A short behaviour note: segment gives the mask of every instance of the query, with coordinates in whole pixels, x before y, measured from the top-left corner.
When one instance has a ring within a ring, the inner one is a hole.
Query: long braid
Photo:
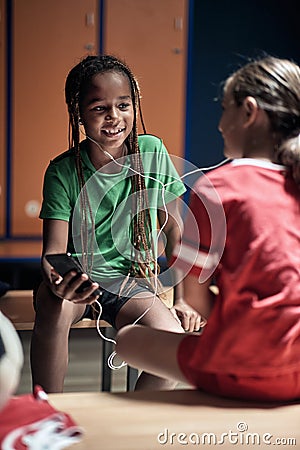
[[[133,230],[132,237],[135,249],[138,254],[138,271],[134,257],[131,263],[131,270],[132,274],[144,277],[153,277],[153,266],[157,272],[156,258],[153,254],[151,241],[152,229],[148,198],[143,175],[144,171],[138,143],[138,129],[137,120],[139,112],[144,134],[146,131],[140,105],[140,92],[138,83],[128,66],[113,56],[105,55],[102,56],[89,56],[84,59],[71,70],[66,81],[65,94],[69,115],[69,149],[74,148],[77,174],[81,191],[80,199],[81,215],[81,238],[83,258],[82,263],[84,270],[90,273],[93,262],[93,250],[89,236],[89,219],[91,224],[91,236],[94,236],[95,226],[91,205],[86,191],[82,160],[80,153],[80,104],[83,89],[94,75],[110,71],[120,72],[126,75],[130,83],[134,108],[134,117],[133,128],[126,141],[128,152],[132,156],[133,168],[138,174],[131,175],[131,188],[133,196],[136,200],[133,206]]]
[[[144,171],[138,144],[137,115],[135,112],[134,118],[134,122],[132,134],[132,154],[137,155],[133,158],[134,170],[138,173],[131,175],[132,191],[136,196],[136,210],[134,215],[133,236],[134,246],[138,253],[139,257],[138,263],[139,269],[138,275],[146,278],[151,277],[151,282],[153,274],[152,266],[157,270],[156,258],[153,254],[152,230],[151,221],[148,198],[145,183],[145,179],[142,175]],[[134,93],[134,97],[135,111],[139,111],[144,132],[146,131],[141,111],[140,102],[140,95],[139,88],[134,76],[127,67],[129,77],[132,83],[132,90]],[[134,259],[132,262],[132,269],[133,273],[137,273]],[[144,251],[144,259],[141,260],[142,251]]]
[[[89,233],[88,220],[90,217],[92,232],[94,231],[94,220],[91,206],[88,197],[86,189],[81,156],[80,153],[80,131],[79,126],[80,120],[79,99],[82,80],[84,74],[80,71],[75,72],[76,66],[70,73],[66,81],[66,86],[65,90],[66,102],[68,106],[69,118],[69,149],[74,148],[75,152],[75,161],[77,174],[81,193],[80,196],[81,231],[82,254],[82,266],[85,271],[89,273],[91,271],[93,262],[93,252],[89,252]],[[91,256],[90,264],[88,258],[89,253]]]
[[[136,200],[133,206],[134,217],[133,218],[133,242],[135,249],[138,253],[138,263],[139,271],[136,270],[135,258],[133,258],[131,265],[132,274],[138,275],[146,278],[154,276],[152,265],[157,271],[156,258],[153,254],[153,244],[151,240],[152,234],[152,230],[151,221],[148,198],[145,184],[144,171],[139,149],[138,142],[137,111],[139,111],[144,134],[146,131],[140,104],[140,93],[137,81],[129,68],[121,63],[122,66],[130,81],[133,98],[134,108],[134,119],[133,128],[129,138],[129,154],[135,155],[132,159],[133,163],[133,168],[137,173],[131,175],[131,179],[133,198]],[[143,250],[145,257],[141,259]]]

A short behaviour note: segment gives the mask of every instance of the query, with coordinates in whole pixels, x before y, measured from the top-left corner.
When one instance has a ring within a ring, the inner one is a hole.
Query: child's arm
[[[165,250],[167,261],[169,262],[173,252],[176,243],[180,241],[183,224],[177,205],[177,199],[167,204],[168,215],[168,219],[165,225],[166,215],[164,210],[159,210],[158,215],[158,219],[161,227],[165,224],[163,229],[166,239],[166,245]],[[199,331],[202,321],[201,317],[196,310],[183,299],[183,284],[180,280],[177,284],[176,279],[175,282],[176,286],[174,290],[175,295],[174,300],[174,305],[171,311],[179,318],[183,328],[187,331]],[[178,269],[175,270],[175,278],[179,280],[181,279]]]
[[[65,253],[67,249],[68,229],[69,223],[63,220],[43,219],[43,238],[42,265],[42,269],[45,281],[52,291],[53,287],[54,278],[58,278],[57,276],[53,276],[53,271],[51,271],[51,267],[47,261],[45,260],[44,255],[48,253],[52,254],[57,253]]]
[[[63,278],[51,268],[51,267],[44,257],[45,254],[65,253],[67,249],[68,232],[69,226],[68,222],[62,220],[44,219],[43,224],[43,236],[42,269],[44,277],[44,280],[50,290],[58,297],[62,299],[67,299],[76,303],[90,304],[96,299],[92,294],[99,286],[96,282],[89,288],[87,288],[84,292],[78,293],[76,291],[84,281],[88,279],[87,275],[83,274],[75,280],[73,279],[77,272],[71,272]]]

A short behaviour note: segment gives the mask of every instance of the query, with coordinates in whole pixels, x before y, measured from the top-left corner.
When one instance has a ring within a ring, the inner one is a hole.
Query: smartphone
[[[79,277],[84,272],[78,261],[69,253],[61,253],[57,254],[45,254],[45,258],[56,271],[57,273],[63,277],[72,270],[76,271],[77,275],[73,278]],[[93,282],[90,278],[87,280],[82,282],[82,283],[76,291],[78,293],[83,292],[86,288],[90,287]],[[93,293],[93,295],[100,295],[100,290],[96,289]]]

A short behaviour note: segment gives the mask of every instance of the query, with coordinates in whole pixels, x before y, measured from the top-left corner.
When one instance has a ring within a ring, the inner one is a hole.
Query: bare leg
[[[116,349],[117,354],[130,364],[133,367],[144,370],[153,376],[161,377],[179,382],[188,383],[178,365],[177,358],[177,352],[179,344],[185,336],[182,334],[149,328],[144,326],[137,325],[135,326],[126,326],[119,331],[116,338],[117,342]]]
[[[148,307],[151,306],[150,310],[141,319],[139,323],[147,326],[147,327],[171,331],[175,334],[184,332],[180,324],[161,300],[156,297],[152,306],[153,296],[145,298],[142,293],[131,298],[121,309],[117,317],[116,324],[118,329],[119,329],[128,324],[132,324],[139,316],[143,314]],[[136,384],[135,390],[164,390],[175,389],[177,382],[173,379],[167,379],[144,372],[142,372]],[[141,346],[141,351],[145,353],[147,359],[149,352],[149,348],[144,342],[140,342]],[[129,345],[130,337],[128,342],[126,338],[126,344],[122,344],[122,350],[128,343],[128,354],[131,354],[131,343]],[[133,349],[136,343],[132,341]],[[144,368],[143,364],[140,368]],[[123,359],[128,362],[126,358]],[[133,329],[136,327],[130,327]]]
[[[54,296],[44,283],[41,283],[37,295],[37,306],[35,323],[32,336],[31,345],[31,365],[33,386],[39,384],[47,392],[63,392],[64,379],[68,364],[68,341],[70,328],[83,314],[86,305],[77,305],[65,300],[63,301]]]

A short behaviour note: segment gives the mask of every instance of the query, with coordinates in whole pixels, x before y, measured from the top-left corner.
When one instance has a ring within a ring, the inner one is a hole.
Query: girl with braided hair
[[[48,392],[62,392],[68,357],[68,336],[71,325],[99,308],[104,319],[117,329],[137,321],[146,325],[177,332],[184,331],[178,318],[181,316],[184,330],[200,330],[200,316],[190,307],[185,304],[179,294],[175,301],[175,307],[170,311],[158,297],[158,272],[156,247],[154,243],[157,218],[163,229],[166,240],[166,254],[168,258],[180,236],[180,217],[178,213],[177,200],[185,190],[161,140],[154,136],[145,134],[138,136],[138,112],[143,125],[140,109],[140,95],[137,81],[127,65],[112,55],[87,56],[71,70],[66,79],[65,94],[69,115],[69,150],[52,160],[45,173],[42,205],[40,216],[43,220],[43,244],[42,267],[44,278],[37,290],[35,297],[36,319],[32,337],[31,356],[33,384],[39,384]],[[79,278],[74,271],[62,277],[47,262],[45,255],[67,252],[75,255],[85,272]],[[136,389],[172,388],[174,382],[143,373],[139,378]],[[89,276],[94,282],[82,291],[81,287]]]
[[[200,243],[191,232],[191,221],[186,221],[181,244],[176,246],[173,258],[180,269],[191,263],[192,268],[183,283],[184,299],[208,320],[201,335],[185,335],[143,328],[141,324],[131,328],[125,327],[118,332],[116,352],[132,366],[143,369],[150,373],[189,383],[194,387],[222,396],[263,401],[284,401],[300,399],[300,67],[292,61],[267,56],[247,63],[225,81],[222,103],[223,112],[218,126],[224,141],[224,154],[233,160],[200,178],[194,187],[190,207],[199,229]],[[227,230],[220,229],[219,222],[225,212]],[[208,253],[212,240],[211,228],[215,230],[213,253]],[[213,277],[219,292],[215,296],[210,286]],[[214,261],[220,261],[208,275],[209,265]],[[211,223],[208,211],[214,211],[215,222]],[[141,344],[150,350],[145,354],[141,349]],[[212,185],[219,196],[212,195]]]

